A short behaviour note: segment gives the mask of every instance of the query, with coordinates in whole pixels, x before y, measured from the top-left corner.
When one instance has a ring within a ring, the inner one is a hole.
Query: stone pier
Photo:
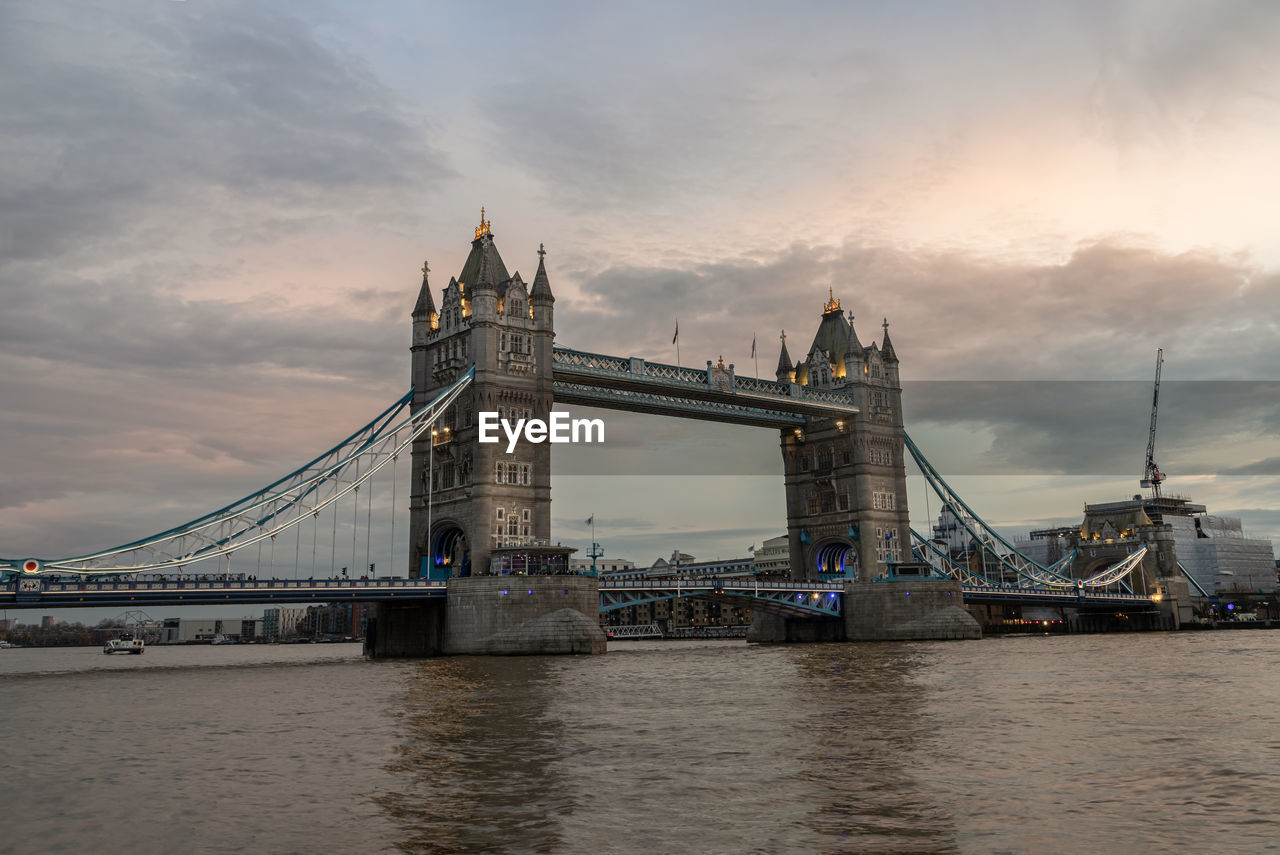
[[[843,608],[847,640],[854,641],[926,640],[981,639],[981,627],[964,607],[961,586],[958,581],[939,579],[920,579],[849,583],[845,588]]]
[[[977,639],[983,637],[980,626],[964,607],[960,583],[952,580],[931,579],[847,583],[843,591],[843,618],[794,618],[757,612],[747,637],[748,641],[760,643]]]
[[[366,642],[366,654],[379,658],[449,655],[600,654],[606,651],[606,638],[597,621],[599,606],[597,580],[593,577],[563,576],[482,576],[449,579],[447,600],[420,604],[380,604],[373,609]]]

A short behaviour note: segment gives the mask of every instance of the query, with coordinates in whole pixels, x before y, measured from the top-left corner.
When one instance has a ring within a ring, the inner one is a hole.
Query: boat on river
[[[129,633],[122,633],[119,637],[106,640],[103,650],[104,654],[120,653],[139,654],[144,653],[144,640],[140,637],[135,637]]]

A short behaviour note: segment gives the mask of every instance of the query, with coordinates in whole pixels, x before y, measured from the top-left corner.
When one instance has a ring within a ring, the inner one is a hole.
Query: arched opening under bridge
[[[458,523],[451,521],[444,521],[433,526],[434,531],[431,539],[429,575],[434,579],[471,576],[470,550],[465,532]]]

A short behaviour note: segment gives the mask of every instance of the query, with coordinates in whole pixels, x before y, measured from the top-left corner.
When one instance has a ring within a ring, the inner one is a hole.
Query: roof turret
[[[538,251],[539,263],[530,294],[531,299],[538,302],[554,303],[554,298],[549,283],[545,268],[545,246],[541,243]]]
[[[899,361],[890,339],[888,329],[889,325],[886,317],[883,323],[884,334],[883,339],[883,344],[881,348],[881,352],[883,359],[887,362],[897,363]]]
[[[849,355],[853,355],[860,359],[863,357],[864,349],[859,340],[854,327],[854,316],[852,312],[848,313],[848,338],[845,350],[846,360]]]
[[[776,374],[777,379],[782,382],[789,382],[793,366],[786,345],[786,340],[785,329],[780,334],[781,344],[781,349]]]
[[[411,316],[416,320],[423,320],[428,319],[436,312],[429,285],[428,276],[430,270],[428,261],[424,261],[422,269],[423,274],[421,288]]]

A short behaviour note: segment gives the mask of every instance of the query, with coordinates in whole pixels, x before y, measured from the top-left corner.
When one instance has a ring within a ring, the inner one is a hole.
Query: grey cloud
[[[993,438],[990,449],[978,460],[946,447],[923,451],[944,474],[1015,474],[1048,473],[1099,476],[1128,472],[1142,474],[1148,435],[1151,394],[1151,382],[1065,381],[977,381],[959,382],[907,383],[903,393],[908,428],[969,426],[988,429]],[[1175,381],[1163,381],[1155,460],[1170,477],[1204,474],[1264,474],[1253,467],[1234,467],[1242,439],[1280,439],[1280,382],[1240,381]]]
[[[754,332],[761,348],[761,374],[770,375],[778,354],[777,329],[787,327],[793,359],[808,346],[829,286],[857,316],[856,327],[864,345],[881,338],[880,317],[887,314],[906,378],[1055,378],[1129,379],[1150,374],[1157,344],[1167,348],[1168,370],[1178,377],[1274,378],[1280,333],[1271,320],[1280,310],[1280,275],[1243,260],[1204,252],[1173,254],[1111,240],[1084,245],[1059,265],[996,261],[957,252],[914,250],[849,242],[838,248],[798,245],[761,260],[736,258],[682,268],[611,268],[571,273],[589,305],[559,310],[560,339],[589,350],[604,343],[656,359],[674,356],[670,343],[673,318],[681,316],[682,350],[687,365],[723,354],[742,371]]]
[[[373,207],[376,201],[439,181],[449,174],[442,155],[431,148],[425,121],[402,108],[362,62],[323,44],[307,22],[259,4],[77,4],[8,6],[0,36],[0,109],[17,120],[6,125],[0,179],[0,258],[47,258],[56,252],[120,251],[125,241],[143,249],[167,229],[170,237],[186,223],[166,217],[175,210],[203,222],[212,208],[235,209],[242,232],[287,232],[290,220]]]
[[[1272,457],[1255,461],[1242,465],[1223,469],[1219,474],[1230,476],[1255,476],[1259,475],[1270,476],[1280,475],[1280,457]]]
[[[579,284],[582,300],[558,306],[559,343],[582,349],[674,362],[670,340],[674,319],[680,316],[683,363],[697,366],[722,354],[744,375],[757,370],[748,349],[756,336],[761,375],[772,376],[778,353],[777,329],[785,326],[793,359],[808,348],[828,286],[857,314],[856,328],[864,345],[880,339],[879,316],[888,314],[907,387],[904,404],[909,430],[929,424],[988,429],[995,443],[979,460],[937,448],[937,463],[953,473],[1049,472],[1104,475],[1142,469],[1156,345],[1167,348],[1157,460],[1170,472],[1215,472],[1235,467],[1241,441],[1275,437],[1280,395],[1274,379],[1280,359],[1280,334],[1271,319],[1280,311],[1280,275],[1241,259],[1202,252],[1171,254],[1110,239],[1083,246],[1059,265],[1003,262],[956,253],[851,244],[838,248],[797,245],[768,258],[735,258],[683,268],[615,268],[566,274]],[[622,445],[610,454],[576,449],[561,458],[570,471],[618,471],[647,465],[661,472],[769,474],[776,466],[773,438],[687,422],[636,421],[610,414]],[[645,434],[655,422],[663,432],[661,442]]]
[[[1164,147],[1193,146],[1206,127],[1248,120],[1258,107],[1274,108],[1280,89],[1276,82],[1274,45],[1280,37],[1280,12],[1272,2],[1241,2],[1166,4],[1159,15],[1134,14],[1134,7],[1123,5],[1092,5],[1077,8],[1098,45],[1097,70],[1088,101],[1095,129],[1122,144],[1155,141]]]

